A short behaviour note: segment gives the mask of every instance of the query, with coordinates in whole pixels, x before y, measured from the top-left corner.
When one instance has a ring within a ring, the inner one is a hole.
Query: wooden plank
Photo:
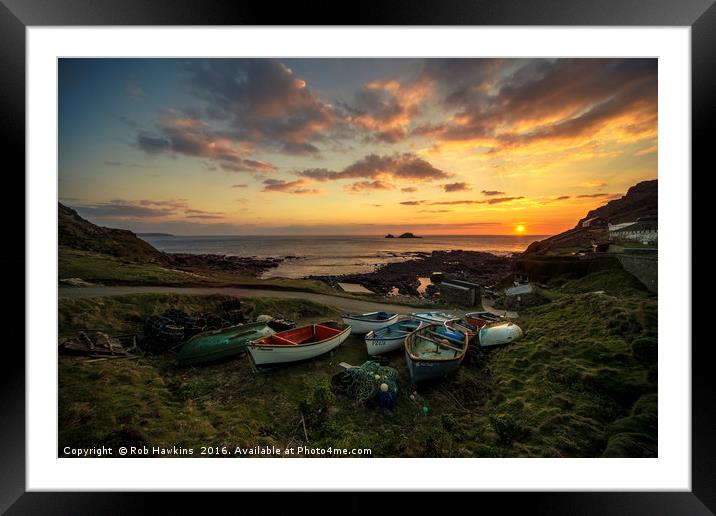
[[[418,337],[420,337],[424,339],[450,349],[452,349],[461,353],[464,351],[464,348],[458,348],[445,343],[434,339],[432,339],[423,335],[418,335]]]
[[[428,332],[435,336],[440,337],[452,342],[460,344],[464,344],[464,341],[460,340],[458,340],[449,336],[438,333],[431,330],[428,330]]]

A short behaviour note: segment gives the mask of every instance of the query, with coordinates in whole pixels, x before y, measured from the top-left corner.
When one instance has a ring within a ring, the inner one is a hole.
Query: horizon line
[[[386,234],[313,234],[309,233],[303,234],[258,234],[254,233],[248,234],[180,234],[168,233],[160,231],[145,231],[143,232],[134,232],[138,236],[153,236],[186,237],[285,237],[348,237],[352,236],[361,237],[375,237],[386,238]],[[548,237],[552,234],[516,234],[512,233],[500,234],[463,234],[455,233],[425,234],[421,235],[413,233],[417,239],[424,237],[433,237],[437,236],[442,237],[454,236],[459,237]],[[411,238],[404,238],[401,240],[411,240]],[[398,235],[394,239],[400,239]]]

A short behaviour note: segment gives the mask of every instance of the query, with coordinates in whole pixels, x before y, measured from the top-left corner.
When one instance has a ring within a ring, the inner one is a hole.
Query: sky
[[[307,234],[351,235],[409,231],[419,234],[555,234],[574,226],[588,211],[624,194],[631,185],[657,177],[657,59],[78,59],[59,60],[59,199],[96,224],[142,232],[163,232],[180,235]]]

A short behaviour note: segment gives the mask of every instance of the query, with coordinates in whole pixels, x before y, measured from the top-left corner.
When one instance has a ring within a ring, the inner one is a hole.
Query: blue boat
[[[465,357],[468,349],[468,335],[451,329],[442,324],[428,324],[409,334],[405,340],[405,350],[406,364],[411,376],[412,382],[417,383],[426,380],[445,376],[457,370]]]
[[[388,352],[401,348],[403,346],[406,336],[419,328],[425,322],[415,319],[405,319],[392,324],[384,328],[369,332],[365,338],[367,351],[370,356]]]
[[[398,321],[400,316],[396,313],[379,311],[360,314],[345,314],[341,316],[344,324],[351,326],[351,334],[366,334],[369,332],[384,328]]]
[[[411,313],[410,315],[412,318],[424,321],[430,324],[444,323],[451,320],[458,318],[458,316],[452,313],[435,311],[430,311],[428,312],[419,312]]]

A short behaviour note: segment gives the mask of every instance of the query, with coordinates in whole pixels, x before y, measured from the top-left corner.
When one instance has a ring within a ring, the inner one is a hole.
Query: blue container
[[[389,380],[385,382],[388,386],[388,390],[386,391],[379,390],[377,398],[378,398],[378,404],[381,408],[394,409],[397,403],[397,386],[395,382]]]

